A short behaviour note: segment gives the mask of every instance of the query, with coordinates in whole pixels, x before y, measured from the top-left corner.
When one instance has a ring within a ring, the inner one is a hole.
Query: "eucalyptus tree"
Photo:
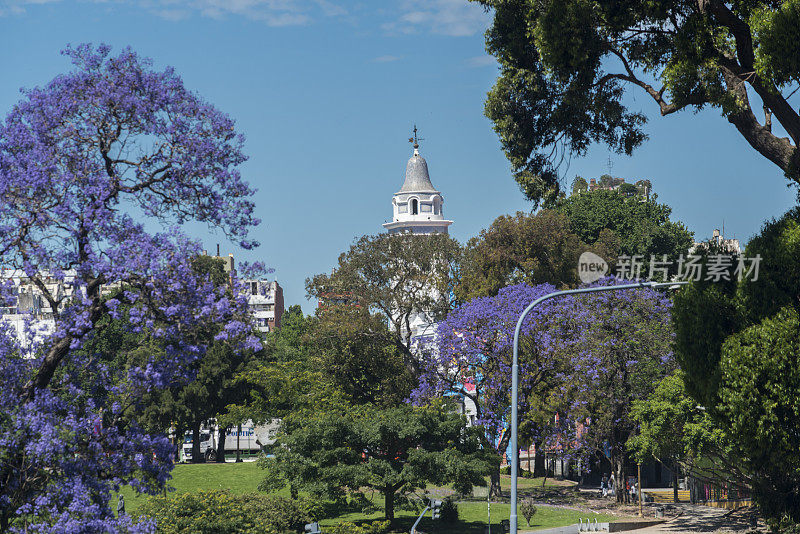
[[[495,13],[493,24],[486,33],[487,49],[500,63],[500,74],[486,101],[485,113],[492,121],[524,195],[535,202],[556,198],[560,190],[558,167],[561,161],[585,153],[593,143],[600,143],[617,152],[629,155],[647,139],[645,114],[630,107],[625,98],[642,96],[660,116],[666,117],[679,112],[715,108],[755,151],[773,163],[794,183],[800,182],[800,117],[793,96],[800,81],[800,47],[796,34],[800,21],[800,6],[796,0],[669,0],[654,2],[647,0],[474,0]]]

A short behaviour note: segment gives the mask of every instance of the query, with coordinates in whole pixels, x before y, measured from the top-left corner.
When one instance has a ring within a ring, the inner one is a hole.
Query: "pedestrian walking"
[[[615,496],[615,479],[613,471],[610,476],[608,484],[609,490],[609,494],[613,496],[614,494]]]
[[[606,475],[604,474],[601,480],[601,491],[602,495],[604,498],[608,496],[608,479]]]

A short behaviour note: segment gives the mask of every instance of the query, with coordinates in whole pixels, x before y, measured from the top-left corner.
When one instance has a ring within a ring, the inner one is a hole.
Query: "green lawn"
[[[262,477],[262,472],[253,461],[244,463],[208,464],[181,464],[176,466],[172,473],[173,477],[169,484],[178,493],[205,490],[227,490],[237,494],[257,491],[257,487]],[[447,528],[438,521],[435,526],[429,515],[419,526],[423,531],[450,534],[483,534],[487,521],[487,505],[485,501],[475,501],[458,503],[460,519],[459,523]],[[554,507],[540,506],[537,514],[532,521],[531,529],[547,528],[577,523],[579,517],[587,517],[588,513]],[[328,526],[344,520],[355,522],[382,519],[382,511],[371,514],[355,513],[345,514],[337,518],[320,521],[321,525]],[[493,530],[496,526],[499,532],[500,521],[509,517],[509,505],[493,503],[491,507]],[[126,487],[123,491],[128,512],[134,512],[148,496],[136,496],[132,488]],[[410,511],[397,510],[398,530],[409,531],[417,514]],[[533,488],[541,488],[542,479],[529,479],[519,478],[520,489]],[[601,514],[591,516],[601,522],[620,518]],[[561,482],[548,479],[546,487],[559,487],[565,485]],[[504,476],[500,482],[504,490],[509,487],[510,477]],[[382,509],[383,501],[377,496],[374,500],[376,506]],[[520,514],[521,527],[528,528]],[[115,510],[117,503],[111,503]]]
[[[257,487],[264,474],[257,466],[256,462],[241,462],[243,463],[207,464],[182,464],[176,465],[172,472],[172,480],[167,484],[179,493],[206,490],[228,490],[234,493],[245,493],[257,491]],[[126,509],[129,513],[135,511],[147,497],[146,495],[139,496],[129,487],[125,487],[122,492],[125,498]],[[112,503],[115,510],[117,503]]]
[[[486,502],[458,502],[459,522],[451,526],[447,526],[438,521],[434,522],[428,513],[419,526],[422,531],[429,532],[451,534],[483,534],[488,521],[487,506]],[[586,518],[591,515],[592,521],[605,522],[621,519],[620,517],[601,514],[596,514],[542,505],[538,506],[538,510],[529,528],[518,509],[520,528],[533,530],[563,526],[578,523],[580,518]],[[356,513],[343,515],[337,518],[320,521],[321,526],[329,526],[342,521],[357,522],[367,520],[382,520],[382,511],[367,515]],[[491,508],[493,532],[500,532],[500,521],[509,517],[510,504],[492,503]],[[399,532],[408,532],[418,514],[403,510],[396,510],[396,516],[398,523],[395,529]],[[376,498],[375,505],[381,505],[382,501]]]

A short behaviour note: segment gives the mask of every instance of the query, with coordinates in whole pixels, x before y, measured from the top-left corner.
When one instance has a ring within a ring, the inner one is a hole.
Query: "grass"
[[[178,493],[193,492],[204,490],[227,490],[237,494],[257,491],[257,487],[263,476],[263,472],[257,466],[256,462],[241,462],[243,463],[207,464],[182,464],[176,465],[172,472],[172,480],[167,484]],[[124,487],[122,491],[126,505],[126,511],[130,513],[136,510],[149,496],[143,495],[137,495],[131,487]],[[116,502],[111,504],[116,510]]]
[[[448,534],[483,534],[488,521],[487,506],[486,502],[458,502],[459,521],[452,525],[446,525],[438,521],[433,521],[428,513],[418,527],[421,531]],[[520,528],[534,530],[563,526],[578,523],[580,518],[591,517],[599,522],[606,522],[621,519],[617,516],[601,514],[592,514],[569,509],[541,505],[528,527],[518,508]],[[382,512],[376,512],[371,514],[355,513],[341,515],[337,518],[320,521],[321,527],[330,526],[342,521],[358,522],[380,520],[383,516]],[[500,521],[509,517],[510,505],[505,503],[491,503],[492,532],[500,532]],[[399,532],[408,532],[419,513],[403,510],[395,510],[397,522],[395,530]],[[382,505],[382,500],[378,497],[374,501],[377,506]]]
[[[263,474],[255,462],[217,464],[181,464],[176,466],[172,473],[173,477],[169,484],[175,493],[194,492],[204,490],[226,490],[236,494],[255,492]],[[460,520],[456,525],[448,526],[431,520],[429,515],[419,524],[422,531],[449,534],[483,534],[487,521],[487,506],[486,501],[458,502]],[[575,510],[539,505],[531,524],[530,530],[561,526],[577,523],[580,517],[587,517],[588,513]],[[342,521],[361,522],[382,519],[383,500],[379,495],[372,500],[380,511],[368,514],[362,513],[345,513],[336,518],[320,521],[322,526],[329,526]],[[491,508],[493,531],[500,532],[500,520],[509,518],[510,504],[492,503]],[[136,495],[130,487],[124,487],[122,493],[125,498],[127,512],[133,512],[149,497]],[[397,529],[408,532],[418,513],[396,509]],[[542,479],[518,478],[520,490],[541,488]],[[562,487],[570,484],[548,478],[546,488]],[[598,514],[591,517],[599,522],[619,519],[619,517]],[[501,487],[507,491],[510,484],[510,476],[502,476]],[[520,513],[520,527],[528,528]],[[288,496],[288,491],[284,490],[278,494]],[[116,507],[115,501],[111,506]]]

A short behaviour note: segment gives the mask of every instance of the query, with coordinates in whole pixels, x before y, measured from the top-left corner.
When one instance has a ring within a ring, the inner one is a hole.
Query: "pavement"
[[[678,515],[658,525],[633,531],[638,534],[678,534],[702,532],[748,532],[754,530],[753,521],[755,513],[748,509],[730,510],[713,508],[700,505],[682,504],[671,504],[668,511]],[[763,529],[763,523],[758,522],[759,529]]]
[[[658,505],[667,509],[668,518],[663,522],[642,528],[627,530],[623,530],[632,534],[679,534],[703,532],[712,533],[745,533],[754,531],[752,524],[754,513],[748,509],[741,509],[733,511],[689,504],[672,504],[668,505]],[[578,532],[578,524],[564,527],[537,531],[521,530],[519,534],[573,534]],[[758,522],[759,530],[765,531],[764,523]],[[627,521],[619,521],[623,523]]]

